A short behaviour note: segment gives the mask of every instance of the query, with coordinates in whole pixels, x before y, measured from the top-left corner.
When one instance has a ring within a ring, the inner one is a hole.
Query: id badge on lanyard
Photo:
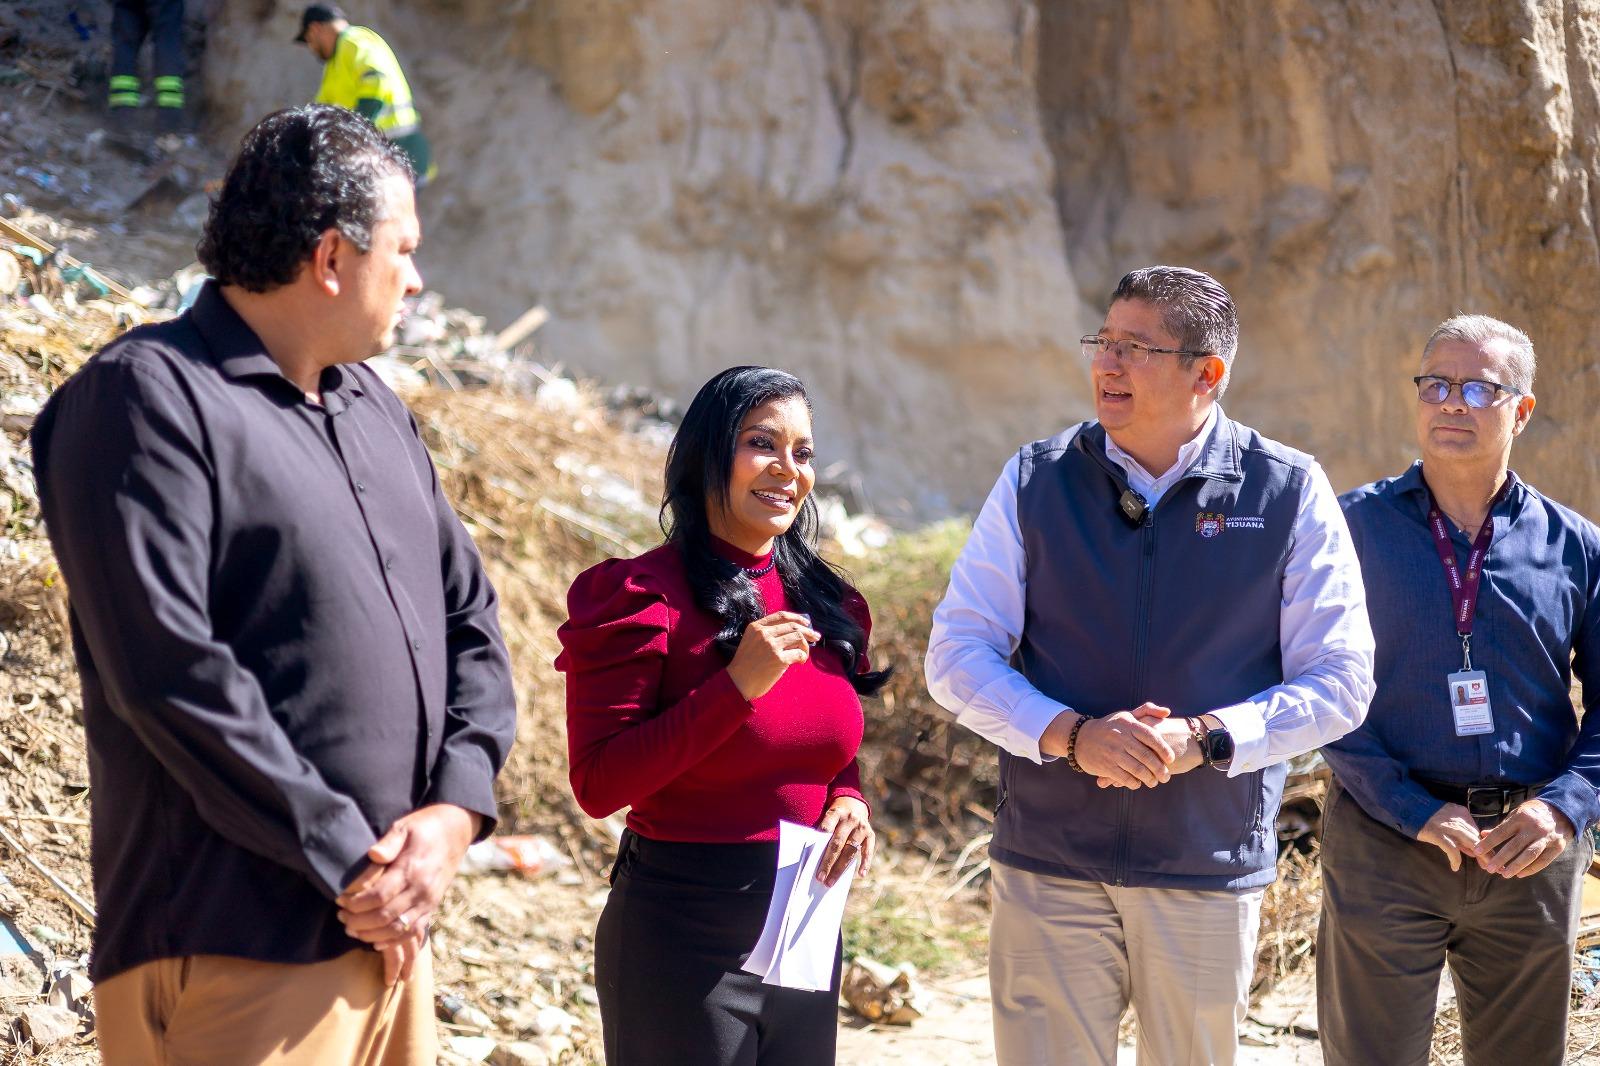
[[[1465,670],[1448,675],[1449,691],[1456,735],[1462,737],[1492,733],[1494,729],[1491,703],[1488,695],[1486,674],[1480,670]]]
[[[1471,547],[1465,574],[1458,565],[1442,511],[1429,493],[1429,523],[1450,588],[1456,632],[1462,643],[1463,661],[1461,670],[1447,676],[1448,694],[1456,736],[1465,737],[1493,733],[1494,723],[1486,674],[1471,667],[1471,639],[1483,569],[1492,537],[1492,512],[1509,487],[1509,478],[1489,506],[1490,511]]]

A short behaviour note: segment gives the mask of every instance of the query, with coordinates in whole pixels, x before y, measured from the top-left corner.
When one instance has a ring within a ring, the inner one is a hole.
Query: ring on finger
[[[403,933],[409,933],[411,930],[411,921],[408,915],[402,914],[396,919],[396,923],[400,928]]]

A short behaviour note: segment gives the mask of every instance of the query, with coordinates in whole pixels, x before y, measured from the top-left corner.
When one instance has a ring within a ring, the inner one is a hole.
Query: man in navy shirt
[[[1585,831],[1600,815],[1600,528],[1521,481],[1508,468],[1511,448],[1533,415],[1534,350],[1526,334],[1497,320],[1471,314],[1439,325],[1425,346],[1417,385],[1417,432],[1423,460],[1399,476],[1361,487],[1341,498],[1362,566],[1377,647],[1376,694],[1364,725],[1324,749],[1336,776],[1323,823],[1324,902],[1317,949],[1320,1027],[1328,1064],[1426,1064],[1441,968],[1448,961],[1460,1004],[1466,1064],[1562,1062],[1581,883],[1593,851]],[[1582,684],[1586,715],[1576,715],[1569,696],[1574,673]]]

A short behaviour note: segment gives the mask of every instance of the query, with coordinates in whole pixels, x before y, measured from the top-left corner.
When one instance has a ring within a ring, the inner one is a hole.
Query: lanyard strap
[[[1428,521],[1451,593],[1455,628],[1463,648],[1463,670],[1471,670],[1470,645],[1483,566],[1493,537],[1493,511],[1510,488],[1510,480],[1508,476],[1489,505],[1489,512],[1472,544],[1464,574],[1458,563],[1443,512],[1428,489],[1429,508]]]

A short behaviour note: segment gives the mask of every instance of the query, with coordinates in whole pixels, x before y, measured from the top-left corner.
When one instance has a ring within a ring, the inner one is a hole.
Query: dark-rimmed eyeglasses
[[[1432,405],[1442,405],[1448,398],[1452,390],[1459,389],[1463,402],[1469,407],[1476,409],[1488,408],[1498,403],[1502,393],[1515,396],[1525,395],[1521,389],[1505,384],[1477,379],[1455,381],[1438,375],[1422,375],[1413,378],[1420,401]]]
[[[1099,335],[1088,335],[1080,338],[1081,351],[1086,360],[1091,361],[1104,350],[1126,365],[1144,366],[1152,354],[1196,357],[1210,354],[1202,351],[1156,347],[1146,345],[1133,341],[1115,341]]]

